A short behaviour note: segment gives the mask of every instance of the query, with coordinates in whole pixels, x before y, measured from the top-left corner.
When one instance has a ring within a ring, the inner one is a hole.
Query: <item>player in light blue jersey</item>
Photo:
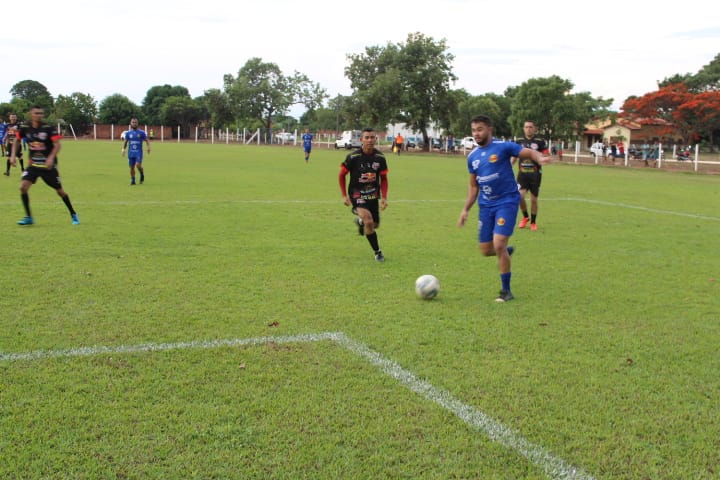
[[[309,129],[305,129],[305,133],[302,136],[303,145],[305,156],[305,162],[308,163],[312,147],[313,135],[309,131]]]
[[[130,130],[125,133],[125,140],[122,148],[121,155],[124,155],[127,147],[129,146],[128,151],[128,161],[130,169],[131,181],[131,186],[136,184],[135,175],[136,166],[140,174],[140,179],[139,183],[143,184],[145,178],[143,164],[143,142],[147,143],[147,153],[150,154],[151,148],[147,134],[142,130],[138,129],[138,118],[132,118],[130,122]]]
[[[512,166],[512,157],[523,159],[531,159],[543,165],[550,162],[551,158],[538,151],[526,148],[514,142],[506,142],[492,138],[493,124],[491,117],[480,115],[471,120],[472,134],[477,145],[468,156],[467,165],[469,176],[469,185],[467,198],[457,225],[461,227],[466,223],[469,211],[477,200],[479,211],[479,244],[481,252],[484,256],[497,256],[501,283],[501,290],[496,302],[507,302],[514,298],[510,288],[511,278],[511,255],[514,249],[508,243],[513,231],[521,197],[518,188]]]

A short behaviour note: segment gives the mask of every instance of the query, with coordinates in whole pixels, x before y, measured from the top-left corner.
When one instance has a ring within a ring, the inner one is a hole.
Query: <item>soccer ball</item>
[[[435,276],[427,274],[418,277],[415,283],[415,290],[417,295],[421,298],[427,300],[435,298],[438,294],[440,290],[440,282]]]

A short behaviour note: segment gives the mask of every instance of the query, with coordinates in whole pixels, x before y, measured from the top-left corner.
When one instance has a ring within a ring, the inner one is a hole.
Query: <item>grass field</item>
[[[74,227],[63,203],[41,182],[30,191],[36,226],[14,225],[23,214],[18,191],[18,173],[0,179],[1,276],[4,293],[0,300],[0,478],[47,478],[462,479],[720,479],[720,257],[716,254],[720,229],[720,177],[645,169],[558,164],[545,167],[537,233],[518,229],[513,237],[513,303],[495,304],[499,283],[496,261],[478,254],[475,222],[455,227],[468,187],[463,156],[390,155],[390,196],[378,235],[387,260],[377,264],[366,240],[358,235],[338,190],[337,171],[345,153],[317,148],[306,165],[300,148],[156,143],[146,160],[147,184],[130,188],[127,162],[120,157],[120,142],[64,142],[60,160],[63,181],[82,222]],[[442,293],[433,302],[416,299],[414,278],[428,272],[442,280]]]

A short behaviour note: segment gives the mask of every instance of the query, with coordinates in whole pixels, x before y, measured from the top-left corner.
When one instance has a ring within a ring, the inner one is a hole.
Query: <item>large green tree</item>
[[[234,115],[229,96],[226,92],[220,89],[215,88],[204,91],[203,96],[198,99],[204,106],[207,116],[206,121],[208,122],[208,126],[212,126],[216,128],[226,128],[234,125]]]
[[[253,119],[269,130],[273,127],[274,119],[278,116],[284,116],[292,105],[301,104],[310,110],[319,108],[327,97],[325,90],[318,84],[311,82],[307,76],[296,71],[292,76],[285,75],[275,63],[263,62],[261,58],[255,57],[250,59],[239,69],[237,78],[230,74],[224,75],[224,91],[229,97],[231,107],[236,117],[240,119]]]
[[[100,102],[98,113],[98,122],[104,124],[128,125],[132,117],[137,117],[142,121],[143,119],[139,118],[141,111],[139,107],[127,97],[121,94],[114,94],[107,97]]]
[[[448,124],[457,107],[454,96],[450,92],[450,83],[456,79],[451,67],[454,56],[447,52],[448,48],[445,39],[438,41],[417,32],[408,35],[406,42],[401,43],[367,47],[364,53],[347,55],[350,63],[345,69],[345,75],[350,80],[353,91],[351,106],[359,110],[361,120],[364,124],[382,128],[389,123],[405,123],[409,128],[422,133],[424,146],[428,146],[428,129],[435,124]]]
[[[92,95],[76,92],[68,96],[59,95],[55,103],[54,117],[56,121],[64,122],[66,124],[71,124],[76,134],[87,133],[90,127],[95,121],[98,109],[95,101]]]
[[[159,125],[180,126],[182,136],[186,138],[190,137],[192,126],[197,124],[201,119],[203,112],[203,107],[201,103],[189,97],[177,96],[171,96],[166,99],[161,109],[159,118],[160,120]]]
[[[593,98],[588,92],[570,93],[575,85],[569,80],[554,75],[546,78],[531,78],[519,86],[513,93],[509,123],[514,135],[519,136],[523,134],[522,125],[527,120],[534,120],[539,132],[548,138],[576,139],[581,133],[582,127],[595,118],[605,118],[613,114],[609,109],[613,99]]]
[[[159,125],[163,124],[161,111],[166,101],[171,97],[178,97],[191,99],[188,89],[183,86],[173,86],[166,84],[161,86],[153,86],[147,92],[142,104],[142,111],[145,123],[152,125]]]
[[[34,80],[24,80],[14,84],[10,91],[13,99],[22,99],[25,103],[25,107],[39,106],[46,110],[46,113],[51,113],[54,105],[54,99],[44,84]]]

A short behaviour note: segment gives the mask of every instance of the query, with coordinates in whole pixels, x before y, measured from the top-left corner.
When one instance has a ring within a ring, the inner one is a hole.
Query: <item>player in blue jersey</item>
[[[480,114],[471,120],[472,135],[478,146],[468,155],[467,162],[469,177],[469,185],[467,198],[458,221],[458,226],[462,227],[466,223],[469,211],[477,200],[479,211],[479,244],[481,252],[484,256],[497,256],[502,289],[495,301],[506,302],[514,298],[510,288],[511,278],[511,255],[514,249],[507,244],[513,233],[521,196],[519,192],[512,166],[512,157],[523,159],[532,159],[542,165],[549,163],[551,158],[538,151],[524,147],[514,142],[507,142],[492,138],[493,128],[492,118]]]
[[[0,153],[2,157],[6,156],[5,143],[4,139],[5,137],[7,127],[2,117],[0,117]],[[8,157],[10,152],[7,152]]]
[[[305,129],[305,133],[302,136],[303,145],[305,156],[305,162],[308,163],[312,147],[313,136],[310,132],[309,129]]]
[[[140,174],[140,184],[144,183],[143,152],[143,142],[147,143],[147,153],[150,154],[151,148],[150,143],[145,131],[138,129],[138,118],[132,118],[130,122],[130,130],[126,132],[125,139],[121,153],[123,156],[129,144],[128,155],[128,161],[130,169],[131,181],[130,185],[136,185],[135,171],[136,167]]]

